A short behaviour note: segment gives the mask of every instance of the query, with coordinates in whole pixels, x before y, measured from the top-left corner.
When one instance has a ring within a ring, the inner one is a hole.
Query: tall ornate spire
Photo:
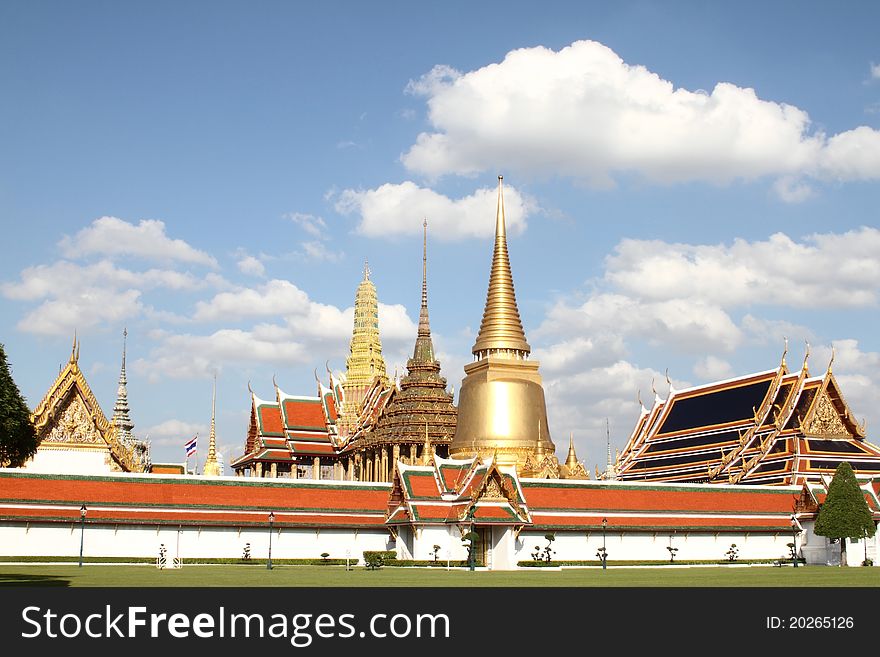
[[[211,476],[220,476],[220,465],[217,458],[216,443],[215,418],[216,400],[216,372],[214,378],[212,397],[212,413],[209,438],[209,443],[207,457],[203,469],[203,474]]]
[[[118,384],[117,397],[114,407],[114,411],[111,422],[117,431],[117,435],[119,439],[127,442],[134,438],[131,432],[134,426],[130,416],[130,410],[127,395],[126,358],[127,328],[123,330],[123,348],[121,369]]]
[[[427,301],[427,220],[423,220],[423,257],[421,303],[417,335],[412,356],[407,363],[407,374],[400,379],[398,390],[383,411],[367,439],[373,443],[417,446],[421,444],[423,462],[428,463],[435,451],[444,457],[455,432],[458,411],[453,404],[453,395],[446,390],[447,381],[441,374],[441,365],[435,358],[430,328]]]
[[[416,343],[413,354],[413,359],[417,361],[426,362],[430,362],[434,360],[434,354],[430,328],[428,308],[427,279],[427,220],[423,220],[423,268],[421,302]]]
[[[363,279],[357,289],[354,310],[354,321],[353,332],[350,344],[350,354],[346,362],[346,379],[342,385],[344,392],[344,404],[338,425],[341,432],[349,432],[355,427],[362,402],[374,379],[378,378],[386,386],[388,381],[379,332],[377,295],[375,286],[370,279],[369,264],[365,261]]]
[[[495,242],[486,303],[478,336],[471,352],[479,359],[491,353],[509,354],[515,357],[526,358],[530,352],[530,347],[526,340],[516,301],[513,279],[510,266],[507,245],[502,182],[504,177],[498,176],[498,196],[496,214]]]

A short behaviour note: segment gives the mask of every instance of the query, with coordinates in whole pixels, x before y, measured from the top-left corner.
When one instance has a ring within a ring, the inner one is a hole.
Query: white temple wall
[[[79,522],[42,524],[0,523],[0,556],[53,556],[71,558],[79,558],[81,534],[83,538],[83,553],[85,557],[158,557],[160,544],[164,544],[168,558],[180,557],[184,560],[196,558],[217,558],[238,559],[242,557],[245,545],[250,542],[251,558],[264,560],[268,557],[269,528],[202,527],[169,527],[93,524],[87,521],[83,532]],[[274,527],[272,531],[272,559],[318,559],[324,551],[333,559],[343,559],[347,556],[363,562],[363,551],[393,549],[387,529],[317,529]]]
[[[439,545],[438,561],[459,561],[467,558],[467,547],[462,543],[461,534],[457,525],[426,525],[415,528],[411,551],[407,546],[407,542],[398,540],[398,559],[434,560],[434,545]],[[409,528],[402,528],[400,532],[409,531]]]
[[[158,557],[160,544],[164,544],[168,558],[179,557],[185,561],[197,558],[241,559],[246,543],[250,544],[251,559],[265,560],[268,556],[269,527],[185,527],[116,525],[91,523],[86,520],[82,553],[87,557]],[[459,561],[467,559],[467,552],[457,525],[427,525],[414,528],[401,528],[401,536],[395,543],[386,528],[352,529],[327,528],[317,529],[277,527],[272,528],[272,559],[318,559],[324,551],[333,559],[351,558],[362,563],[364,550],[396,550],[400,559],[433,560],[433,545],[440,545],[438,561]],[[669,561],[669,544],[677,548],[676,561],[701,560],[724,561],[731,544],[736,543],[739,559],[787,559],[792,535],[785,532],[774,534],[742,533],[686,533],[606,532],[605,541],[609,562],[630,561]],[[51,556],[75,559],[79,557],[81,530],[80,522],[62,523],[0,523],[0,556]],[[547,543],[544,532],[523,530],[517,539],[511,527],[493,527],[488,566],[497,570],[514,569],[518,561],[530,561],[536,546],[542,552]],[[595,561],[598,549],[603,545],[602,532],[557,531],[552,546],[552,561]],[[809,564],[838,565],[840,546],[812,533],[813,522],[804,522],[804,531],[798,538],[799,553]],[[864,559],[865,543],[847,542],[848,565],[859,566]],[[867,553],[876,566],[880,534],[868,540]],[[408,543],[403,536],[407,531],[413,536]]]

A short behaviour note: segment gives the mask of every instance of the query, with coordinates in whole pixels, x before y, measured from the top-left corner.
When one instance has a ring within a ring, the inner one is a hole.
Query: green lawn
[[[163,586],[199,587],[212,586],[241,587],[277,586],[403,587],[407,586],[558,587],[644,586],[649,587],[790,587],[813,586],[880,587],[880,568],[849,567],[843,568],[816,566],[794,568],[761,566],[676,568],[666,567],[544,570],[525,570],[502,572],[451,570],[432,568],[384,568],[373,571],[359,568],[349,571],[337,566],[302,566],[278,565],[271,571],[260,565],[190,565],[178,570],[158,570],[152,565],[68,565],[35,564],[31,565],[0,565],[0,586],[19,586],[23,585],[89,587],[108,586],[140,587]]]

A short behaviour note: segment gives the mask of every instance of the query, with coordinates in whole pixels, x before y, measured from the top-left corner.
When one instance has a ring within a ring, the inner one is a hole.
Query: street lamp
[[[81,526],[81,543],[80,548],[79,567],[82,567],[83,563],[83,557],[84,535],[84,524],[87,511],[86,505],[83,503],[80,510]]]
[[[603,535],[602,561],[602,567],[604,571],[606,568],[607,557],[606,544],[606,538],[607,518],[603,517],[602,521]]]
[[[268,517],[269,527],[269,545],[268,556],[267,569],[271,570],[273,568],[272,563],[271,551],[272,545],[272,537],[274,521],[275,517],[274,512],[270,512]]]
[[[797,534],[799,533],[797,520],[795,514],[791,514],[790,522],[792,529],[793,538],[792,545],[792,551],[793,567],[798,567],[797,554]]]

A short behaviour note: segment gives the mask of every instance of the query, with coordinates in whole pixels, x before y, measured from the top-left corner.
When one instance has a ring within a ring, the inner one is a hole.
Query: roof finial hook
[[[827,369],[829,374],[832,370],[832,365],[834,361],[835,357],[835,347],[833,343],[832,342],[831,351],[831,357]]]
[[[804,359],[802,369],[806,370],[807,368],[807,364],[810,354],[810,345],[809,343],[806,339],[805,342],[806,347]]]

